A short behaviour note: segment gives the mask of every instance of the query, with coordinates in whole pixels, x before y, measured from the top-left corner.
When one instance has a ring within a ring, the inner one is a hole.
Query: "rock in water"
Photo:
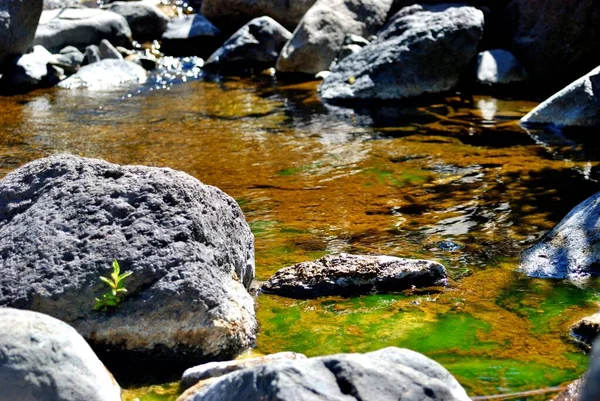
[[[238,371],[213,380],[194,392],[185,393],[177,401],[226,401],[243,400],[248,401],[271,400],[300,401],[312,400],[327,401],[434,401],[471,401],[465,391],[451,374],[439,364],[419,353],[405,349],[391,347],[364,354],[342,354],[292,361],[284,361]]]
[[[571,326],[570,332],[573,339],[580,347],[586,351],[590,351],[593,343],[600,333],[600,312],[583,318]]]
[[[129,61],[116,59],[104,59],[97,62],[84,66],[76,73],[58,84],[59,87],[70,89],[80,89],[85,88],[93,90],[105,90],[118,87],[127,84],[140,84],[146,81],[147,74],[145,69],[137,64]]]
[[[289,297],[300,298],[309,298],[330,295],[349,295],[374,292],[382,292],[397,291],[416,286],[428,286],[444,284],[447,277],[446,269],[439,263],[425,260],[407,259],[378,255],[358,255],[341,254],[337,255],[327,255],[322,258],[312,262],[304,262],[280,270],[261,286],[263,291]]]
[[[0,71],[7,60],[27,53],[32,44],[40,16],[42,12],[43,4],[43,0],[0,0]]]
[[[477,54],[477,46],[483,33],[484,17],[481,11],[473,7],[458,4],[430,5],[415,5],[404,8],[394,15],[386,27],[378,33],[377,39],[358,52],[342,60],[322,83],[318,90],[322,98],[328,100],[387,99],[400,99],[449,91],[458,85],[461,74]]]
[[[562,279],[566,278],[574,280],[584,279],[590,276],[600,276],[600,192],[573,208],[565,218],[534,246],[522,253],[519,270],[532,277]]]
[[[175,56],[195,56],[208,57],[222,42],[220,39],[220,30],[201,14],[193,14],[172,19],[167,25],[166,31],[163,34],[161,51],[168,55]]]
[[[100,160],[67,155],[57,155],[32,162],[8,174],[0,184],[0,305],[33,310],[48,314],[71,324],[97,350],[113,351],[112,356],[127,359],[144,358],[152,360],[204,361],[230,359],[253,344],[257,327],[253,300],[247,291],[254,276],[253,236],[237,203],[217,188],[203,184],[185,173],[165,168],[117,165]],[[112,258],[117,258],[123,271],[134,272],[126,281],[127,294],[120,307],[107,313],[92,310],[95,299],[107,291],[107,286],[98,277],[110,275]]]
[[[46,401],[121,401],[119,386],[83,338],[71,327],[65,323],[44,314],[8,308],[0,308],[0,400],[5,401],[27,400]]]
[[[525,125],[532,124],[537,124],[554,125],[560,127],[600,127],[600,66],[589,72],[589,73],[572,83],[543,102],[521,119],[521,123]]]

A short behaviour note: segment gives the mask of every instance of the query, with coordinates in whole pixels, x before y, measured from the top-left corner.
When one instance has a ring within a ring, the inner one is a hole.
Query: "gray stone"
[[[61,50],[59,54],[54,55],[55,60],[54,65],[64,69],[70,74],[75,73],[83,63],[85,58],[83,53],[73,46],[68,46]]]
[[[509,47],[526,68],[533,78],[537,78],[546,88],[557,89],[576,79],[600,64],[600,8],[600,3],[596,0],[512,0],[506,9],[503,25],[507,31],[505,35],[510,39]]]
[[[220,30],[215,26],[201,14],[194,14],[172,19],[168,24],[167,28],[162,37],[162,45],[161,50],[166,54],[174,56],[195,56],[207,57],[219,46]]]
[[[542,124],[551,124],[560,127],[600,127],[600,67],[598,67],[564,88],[544,101],[521,119],[521,123],[525,125]]]
[[[9,308],[0,308],[0,392],[0,400],[5,401],[121,401],[119,386],[86,342],[72,327],[61,321],[40,313]]]
[[[600,275],[600,193],[597,193],[578,205],[555,227],[535,245],[522,254],[519,266],[519,270],[532,277],[561,279],[568,278],[574,280],[584,279],[592,275]]]
[[[119,51],[107,40],[103,39],[100,43],[98,47],[99,53],[101,59],[116,59],[121,60],[124,58]]]
[[[140,84],[145,82],[147,77],[146,70],[137,64],[129,61],[114,59],[105,59],[91,64],[85,65],[76,73],[58,84],[58,86],[67,89],[79,89],[86,88],[92,90],[106,90],[126,85]]]
[[[296,26],[308,9],[314,4],[315,0],[296,0],[292,1],[288,0],[204,0],[202,6],[202,14],[212,21],[223,30],[229,33],[233,32],[254,18],[265,16],[269,16],[285,27],[290,31],[294,30]]]
[[[405,349],[390,347],[377,351],[364,354],[342,354],[292,361],[283,361],[242,370],[211,380],[195,391],[184,393],[177,401],[226,401],[243,400],[248,401],[271,400],[302,401],[314,400],[325,401],[420,401],[470,401],[465,391],[449,372],[437,363],[421,354]]]
[[[263,69],[274,66],[280,51],[288,40],[292,37],[291,33],[270,17],[260,17],[251,21],[235,33],[218,49],[210,56],[205,65],[207,68],[226,69],[250,69],[252,68]]]
[[[85,52],[85,64],[91,64],[101,60],[101,58],[99,48],[97,45],[90,45],[86,47]]]
[[[49,10],[43,11],[38,28],[35,35],[34,44],[42,45],[52,52],[57,52],[66,46],[71,45],[83,50],[89,45],[98,45],[102,39],[106,39],[115,45],[131,45],[131,31],[124,17],[111,11],[86,8],[69,8],[65,9]]]
[[[110,356],[131,361],[138,357],[151,360],[203,361],[231,359],[254,342],[256,326],[253,298],[247,292],[254,275],[253,236],[237,203],[217,188],[203,184],[185,173],[165,168],[115,165],[101,160],[67,155],[56,155],[32,162],[8,174],[0,184],[0,305],[34,310],[51,315],[70,324],[97,350],[111,351]],[[107,292],[107,286],[98,277],[110,275],[112,258],[117,258],[123,271],[133,272],[124,285],[128,291],[119,308],[108,312],[94,311],[94,299]],[[126,61],[104,60],[99,63]]]
[[[84,7],[79,0],[43,0],[43,10],[50,10],[66,8],[82,8]]]
[[[348,44],[350,45],[345,45],[343,46],[338,54],[337,59],[338,62],[351,55],[359,52],[362,48],[362,46],[355,44]]]
[[[570,331],[572,337],[579,346],[586,351],[590,351],[593,343],[600,333],[600,312],[583,318],[571,326]]]
[[[309,74],[314,75],[320,71],[328,69],[342,47],[347,34],[353,34],[365,37],[377,32],[385,21],[392,4],[393,0],[318,0],[307,12],[294,32],[294,36],[281,51],[276,67],[278,71]]]
[[[361,36],[352,34],[347,34],[344,39],[343,45],[357,45],[361,47],[367,46],[371,42]],[[375,38],[376,40],[376,35]]]
[[[526,81],[528,77],[524,68],[514,56],[513,54],[506,50],[500,49],[489,50],[479,53],[477,61],[476,76],[477,82],[484,85],[508,84]]]
[[[475,8],[458,4],[447,4],[434,6],[416,5],[404,8],[394,15],[386,27],[378,33],[378,38],[359,52],[346,58],[336,65],[330,76],[323,81],[319,89],[321,97],[327,100],[379,99],[402,99],[429,94],[442,93],[453,89],[458,85],[461,74],[477,54],[477,46],[483,32],[484,20],[483,13]]]
[[[580,378],[568,384],[556,397],[551,400],[553,401],[579,401],[579,395],[583,386],[583,380],[584,379]]]
[[[141,42],[150,41],[156,39],[160,39],[166,30],[169,20],[168,16],[157,7],[140,1],[133,2],[127,1],[117,1],[104,6],[107,10],[112,11],[125,17],[132,31],[133,39]]]
[[[594,344],[592,353],[590,357],[590,364],[587,372],[584,376],[584,382],[581,389],[578,401],[596,401],[600,399],[600,341],[596,341]]]
[[[3,85],[18,86],[45,86],[49,84],[53,75],[49,64],[55,61],[54,56],[41,46],[34,46],[33,51],[22,56],[16,61],[14,65],[5,67],[6,71],[1,80]]]
[[[447,277],[446,269],[440,264],[432,261],[413,259],[408,259],[379,255],[360,255],[341,254],[337,255],[327,255],[315,261],[309,262],[304,262],[279,270],[267,281],[262,286],[262,291],[290,297],[307,298],[329,295],[348,295],[364,293],[397,291],[409,288],[413,285],[420,286],[428,286],[444,284]]]
[[[5,63],[12,59],[16,59],[30,50],[35,33],[42,10],[43,4],[43,0],[0,0],[0,72]]]
[[[293,352],[280,352],[278,353],[255,358],[243,359],[220,362],[211,362],[193,367],[188,369],[183,373],[181,381],[181,388],[186,389],[193,386],[200,381],[212,378],[219,377],[232,372],[251,367],[255,367],[284,360],[289,360],[306,359],[305,355]]]

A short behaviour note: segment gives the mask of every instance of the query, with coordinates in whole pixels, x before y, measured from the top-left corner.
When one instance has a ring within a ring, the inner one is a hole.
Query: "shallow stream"
[[[427,354],[448,368],[472,396],[502,394],[556,386],[578,377],[587,367],[587,357],[568,340],[568,326],[579,318],[596,312],[599,292],[558,281],[529,279],[516,272],[519,254],[559,221],[571,208],[600,189],[600,141],[585,133],[526,131],[516,123],[537,102],[505,100],[484,96],[462,99],[458,97],[414,107],[392,105],[361,109],[347,109],[322,104],[316,95],[316,83],[288,84],[268,77],[251,79],[207,79],[172,85],[154,85],[111,93],[49,89],[25,95],[0,98],[0,177],[28,161],[62,151],[124,164],[166,166],[184,171],[209,184],[217,186],[238,200],[255,235],[257,280],[265,280],[279,268],[334,252],[373,253],[438,260],[449,269],[452,279],[447,287],[387,295],[296,300],[261,294],[257,300],[261,329],[254,355],[290,350],[313,356],[342,352],[365,352],[387,346],[407,347]],[[166,400],[175,399],[176,385],[128,390],[125,399]],[[548,393],[535,399],[549,399]]]

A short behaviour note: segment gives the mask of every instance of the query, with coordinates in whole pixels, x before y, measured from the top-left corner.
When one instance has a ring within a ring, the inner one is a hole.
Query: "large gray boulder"
[[[352,255],[343,253],[338,255],[327,255],[315,261],[309,262],[304,262],[279,270],[262,285],[262,291],[288,297],[303,298],[308,298],[331,295],[354,295],[363,293],[399,291],[410,287],[414,285],[419,287],[445,284],[447,277],[446,269],[440,264],[433,261],[414,259],[407,259],[381,255]]]
[[[510,43],[510,48],[534,78],[539,79],[546,88],[557,89],[576,79],[600,64],[600,55],[597,50],[600,46],[600,3],[596,0],[512,0],[506,9],[504,23]]]
[[[405,349],[391,347],[364,354],[342,354],[292,361],[284,361],[246,369],[232,373],[211,381],[195,391],[184,393],[177,401],[226,401],[243,400],[248,401],[271,400],[302,401],[316,400],[323,401],[430,401],[470,401],[465,391],[449,372],[436,362],[416,352]]]
[[[235,33],[218,49],[212,54],[206,62],[205,67],[210,69],[229,70],[262,69],[274,66],[278,57],[279,53],[285,44],[292,36],[290,32],[270,17],[259,17],[246,24]]]
[[[132,32],[133,39],[143,42],[161,38],[167,27],[169,20],[168,16],[157,7],[153,5],[138,1],[133,2],[129,1],[116,1],[104,6],[104,8],[123,16],[127,21]]]
[[[574,280],[583,279],[593,275],[600,275],[600,194],[599,192],[578,205],[555,227],[535,245],[522,254],[519,266],[519,270],[532,277],[562,279],[566,278]]]
[[[543,102],[522,118],[521,123],[525,125],[542,124],[549,124],[561,127],[600,127],[600,67],[597,67],[590,72],[567,86]]]
[[[276,67],[278,71],[309,74],[313,75],[323,70],[328,70],[332,62],[342,48],[346,34],[352,34],[367,37],[376,33],[385,21],[393,2],[392,0],[318,0],[307,12],[294,32],[294,36],[281,51]]]
[[[0,71],[8,60],[15,58],[28,52],[32,44],[43,6],[43,0],[0,0]]]
[[[8,308],[0,308],[0,401],[120,401],[120,387],[86,342],[72,327],[61,321],[46,315],[34,312]]]
[[[48,314],[71,324],[98,351],[111,351],[113,358],[134,359],[138,357],[153,360],[202,361],[231,359],[254,342],[256,327],[253,298],[247,292],[254,275],[253,236],[237,203],[217,188],[203,184],[185,173],[165,168],[117,165],[100,160],[67,155],[57,155],[32,162],[8,174],[0,184],[0,305],[33,310]],[[93,310],[96,298],[107,292],[107,286],[98,277],[110,275],[112,258],[117,258],[123,271],[133,271],[125,285],[128,291],[120,307],[106,312]]]
[[[308,9],[314,4],[315,0],[296,0],[292,1],[288,0],[204,0],[201,8],[202,14],[215,23],[221,29],[227,33],[234,32],[246,23],[255,18],[265,16],[269,16],[281,24],[289,30],[294,30],[296,26]]]
[[[130,46],[132,40],[130,28],[125,18],[117,13],[100,9],[80,8],[68,8],[43,11],[38,28],[35,34],[34,44],[39,44],[54,53],[69,45],[74,46],[81,50],[92,44],[97,45],[102,39],[106,39],[115,45]]]
[[[144,83],[147,77],[147,73],[145,69],[139,65],[133,62],[120,59],[115,59],[107,58],[81,67],[78,72],[72,75],[58,84],[59,87],[67,89],[76,89],[105,90],[116,89],[124,85],[134,85]]]
[[[319,91],[322,98],[328,100],[381,99],[402,99],[429,94],[443,93],[458,86],[461,74],[477,54],[477,46],[483,33],[484,17],[481,11],[473,7],[454,4],[444,5],[416,5],[404,8],[394,15],[386,27],[378,33],[378,38],[360,51],[342,60],[320,86]]]
[[[193,14],[175,18],[170,20],[162,37],[162,45],[161,50],[166,54],[174,56],[193,56],[208,57],[220,44],[220,38],[221,34],[220,30],[201,14]]]

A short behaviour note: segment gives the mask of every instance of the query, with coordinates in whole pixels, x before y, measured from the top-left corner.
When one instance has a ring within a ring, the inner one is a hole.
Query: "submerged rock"
[[[32,44],[40,16],[42,12],[43,4],[43,0],[0,0],[0,72],[5,63],[10,60],[18,57],[28,52]]]
[[[477,46],[483,33],[484,17],[481,11],[473,7],[456,4],[416,5],[404,8],[394,15],[375,40],[358,52],[349,56],[336,65],[331,74],[320,84],[319,91],[322,98],[328,100],[387,99],[400,99],[449,91],[458,85],[461,74],[477,54]]]
[[[503,85],[513,83],[527,81],[527,74],[524,68],[518,61],[513,54],[506,50],[500,49],[493,50],[489,50],[479,53],[477,63],[476,78],[478,83],[485,85],[494,85],[498,84]]]
[[[196,56],[207,57],[220,45],[220,30],[201,14],[193,14],[172,19],[168,24],[165,32],[163,33],[161,50],[166,54],[172,56]]]
[[[431,401],[435,400],[454,401],[471,401],[465,391],[451,374],[441,365],[419,353],[405,349],[391,347],[363,354],[340,354],[303,360],[285,361],[244,369],[212,380],[194,392],[186,392],[177,401],[225,401],[244,400],[248,401],[273,400],[299,401],[304,400],[337,401],[375,400],[380,401]]]
[[[212,54],[206,62],[205,66],[212,69],[225,70],[264,69],[274,66],[280,51],[285,44],[292,36],[290,32],[270,17],[260,17],[251,21],[235,33],[218,49]]]
[[[9,308],[0,308],[0,400],[75,401],[121,401],[119,386],[86,342],[72,327],[61,321],[43,314]]]
[[[379,255],[358,255],[341,254],[337,255],[327,255],[320,259],[310,262],[304,262],[280,270],[261,286],[263,291],[289,297],[308,298],[329,295],[345,295],[376,292],[386,292],[403,290],[412,286],[428,286],[444,284],[447,277],[446,269],[441,264],[432,261],[413,259],[408,259]]]
[[[600,66],[589,72],[589,73],[570,84],[543,102],[522,118],[521,123],[526,124],[549,124],[561,127],[600,127]]]
[[[597,193],[578,205],[555,227],[535,245],[522,254],[519,266],[519,270],[531,277],[565,279],[577,280],[600,275],[600,193]]]
[[[136,63],[120,59],[104,59],[85,66],[84,66],[76,73],[58,84],[58,86],[67,89],[80,89],[85,88],[95,90],[105,90],[114,88],[128,84],[138,84],[146,82],[147,73],[145,69]]]
[[[190,368],[183,373],[181,381],[181,388],[186,389],[194,385],[200,381],[212,378],[219,377],[232,372],[251,367],[255,367],[284,360],[291,360],[306,359],[305,355],[293,352],[281,352],[277,353],[255,358],[244,359],[220,362],[211,362]]]
[[[185,173],[165,168],[115,165],[102,160],[66,155],[57,155],[32,162],[8,174],[0,184],[0,305],[34,310],[51,315],[72,325],[99,352],[110,351],[109,356],[133,361],[137,358],[151,360],[204,361],[230,359],[253,344],[257,327],[253,300],[247,291],[254,276],[253,236],[237,203],[217,188],[203,184]],[[128,291],[119,308],[108,312],[94,311],[95,298],[107,292],[107,286],[98,277],[110,275],[112,258],[117,258],[123,271],[133,272],[124,285]]]
[[[596,314],[583,318],[571,326],[570,331],[571,335],[576,343],[586,351],[590,351],[593,343],[600,333],[600,312],[596,313]]]

